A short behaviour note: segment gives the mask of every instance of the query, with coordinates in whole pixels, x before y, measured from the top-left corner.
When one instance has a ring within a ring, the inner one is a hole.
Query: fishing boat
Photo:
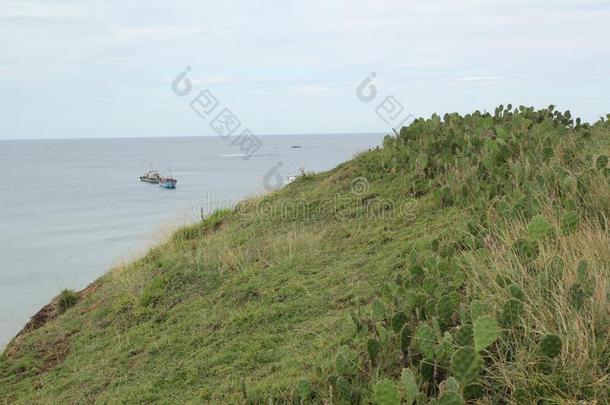
[[[159,183],[162,177],[160,175],[156,170],[150,170],[144,175],[139,177],[140,181],[150,183],[156,184]]]
[[[170,176],[168,177],[161,177],[159,181],[159,186],[168,189],[175,189],[176,187],[177,180]]]

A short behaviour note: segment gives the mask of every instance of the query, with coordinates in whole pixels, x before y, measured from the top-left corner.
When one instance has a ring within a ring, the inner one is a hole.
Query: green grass
[[[246,201],[234,209],[219,211],[197,224],[184,228],[136,262],[116,268],[99,280],[95,289],[62,307],[62,313],[42,327],[14,339],[0,359],[0,398],[7,403],[118,402],[302,403],[394,403],[416,397],[417,404],[439,401],[550,403],[584,400],[610,402],[610,314],[610,234],[610,175],[607,160],[610,144],[610,125],[604,119],[593,126],[572,121],[569,115],[546,110],[500,108],[493,114],[451,115],[421,119],[384,141],[384,147],[366,152],[326,173],[305,175],[279,192]]]

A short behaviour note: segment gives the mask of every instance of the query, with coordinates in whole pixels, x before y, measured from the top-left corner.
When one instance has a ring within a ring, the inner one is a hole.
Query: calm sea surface
[[[174,228],[197,219],[201,208],[207,209],[211,205],[222,205],[239,198],[265,192],[265,185],[276,186],[276,176],[265,176],[273,167],[281,178],[298,173],[299,167],[309,171],[327,170],[352,157],[356,153],[381,144],[383,135],[336,135],[268,136],[260,137],[263,145],[250,159],[244,160],[239,147],[216,137],[176,138],[16,141],[0,141],[0,177],[3,181],[0,193],[0,349],[10,340],[33,314],[64,288],[81,289],[119,263],[130,260],[145,251],[147,247],[163,239]],[[170,172],[178,179],[177,190],[167,190],[155,185],[138,182],[138,178],[152,165],[162,173]]]

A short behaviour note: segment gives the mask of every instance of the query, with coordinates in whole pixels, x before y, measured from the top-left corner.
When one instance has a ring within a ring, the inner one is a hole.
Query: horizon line
[[[179,138],[195,138],[199,137],[204,138],[216,138],[220,136],[216,135],[165,135],[157,136],[154,135],[150,136],[119,136],[97,137],[63,137],[35,138],[0,138],[0,142],[9,141],[37,141],[70,140],[85,140],[126,139],[156,139]],[[348,132],[319,132],[291,133],[283,134],[279,133],[263,134],[254,134],[258,137],[279,136],[305,136],[328,135],[335,136],[358,135],[374,135],[389,134],[391,130],[389,131],[380,131]]]

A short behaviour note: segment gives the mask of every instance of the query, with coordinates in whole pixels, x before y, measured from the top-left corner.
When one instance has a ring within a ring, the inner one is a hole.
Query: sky
[[[139,0],[116,2],[92,0],[0,0],[0,139],[177,136],[213,136],[212,116],[199,116],[190,104],[204,89],[215,98],[219,109],[228,108],[241,123],[241,128],[257,134],[387,132],[396,123],[379,114],[385,110],[395,121],[406,115],[428,116],[433,113],[491,111],[499,104],[546,106],[552,104],[592,122],[610,111],[610,1],[584,0],[524,0],[500,1],[450,0],[408,1],[404,0],[212,1],[177,1]],[[172,92],[172,82],[187,66],[191,92],[183,97]],[[364,89],[369,94],[374,86],[374,100],[356,96]],[[357,91],[372,73],[375,78]],[[393,99],[391,112],[385,101]]]

